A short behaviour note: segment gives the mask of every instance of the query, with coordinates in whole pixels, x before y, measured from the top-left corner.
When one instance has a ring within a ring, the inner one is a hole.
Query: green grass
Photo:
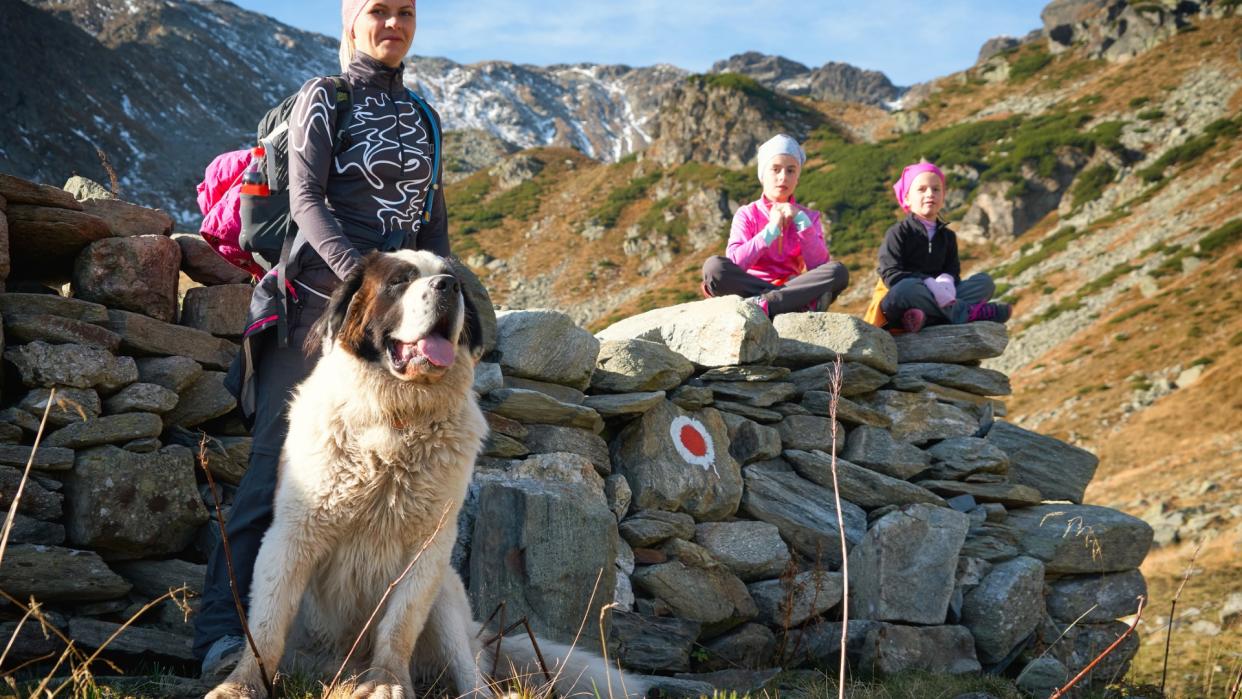
[[[593,220],[606,228],[613,227],[626,207],[644,197],[650,187],[658,181],[663,174],[659,172],[654,172],[647,175],[632,179],[624,185],[611,190],[600,205],[589,214]]]
[[[1132,98],[1129,102],[1129,107],[1133,109],[1139,108],[1145,105],[1150,102],[1150,97],[1143,96]]]
[[[1065,250],[1071,242],[1083,236],[1087,231],[1081,231],[1073,226],[1063,226],[1044,238],[1038,250],[1023,255],[1014,261],[996,268],[992,273],[995,278],[1010,278],[1018,276],[1024,271],[1044,261],[1054,255]],[[1028,249],[1024,246],[1023,251]]]
[[[1200,239],[1198,245],[1200,255],[1211,255],[1242,240],[1242,219],[1233,219]]]
[[[817,112],[763,86],[752,78],[736,73],[725,72],[721,73],[691,75],[686,79],[689,83],[711,89],[720,89],[741,92],[762,104],[765,112],[769,115],[782,114],[792,114],[814,118],[819,117]]]
[[[1152,121],[1164,118],[1166,114],[1162,109],[1150,109],[1148,110],[1140,111],[1136,116],[1138,119],[1146,121]]]
[[[1167,169],[1176,165],[1185,165],[1192,162],[1213,148],[1219,140],[1236,139],[1242,131],[1242,115],[1231,119],[1220,119],[1205,127],[1204,132],[1180,145],[1168,150],[1149,166],[1139,170],[1137,173],[1145,182],[1152,183],[1162,180]]]
[[[1101,164],[1083,171],[1078,175],[1073,184],[1071,191],[1072,201],[1076,211],[1088,202],[1098,199],[1108,185],[1112,183],[1116,175],[1116,170],[1108,164]]]
[[[1009,80],[1015,82],[1021,82],[1031,77],[1049,64],[1053,58],[1051,54],[1041,48],[1021,53],[1010,65]]]
[[[1142,314],[1152,310],[1159,306],[1155,303],[1146,303],[1129,309],[1108,320],[1108,324],[1112,325],[1116,325]]]

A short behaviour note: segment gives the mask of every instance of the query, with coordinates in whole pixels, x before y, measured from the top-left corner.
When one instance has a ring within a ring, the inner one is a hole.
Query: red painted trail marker
[[[715,455],[714,444],[710,434],[705,427],[699,420],[686,416],[679,416],[673,420],[670,426],[670,436],[676,449],[681,457],[689,464],[702,467],[705,471],[709,469],[719,475],[715,468]]]

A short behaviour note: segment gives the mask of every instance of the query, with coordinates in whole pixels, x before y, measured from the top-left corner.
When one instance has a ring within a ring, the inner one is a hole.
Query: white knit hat
[[[763,172],[771,160],[775,156],[784,154],[792,156],[797,160],[800,168],[805,162],[805,153],[796,140],[789,136],[782,134],[775,136],[760,146],[757,156],[757,172],[761,180]]]

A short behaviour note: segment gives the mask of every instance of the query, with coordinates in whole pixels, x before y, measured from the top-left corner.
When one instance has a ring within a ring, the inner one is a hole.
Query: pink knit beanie
[[[363,10],[371,4],[374,0],[342,0],[341,10],[343,26],[346,31],[351,30],[354,23]],[[415,0],[407,0],[412,7],[415,6]]]
[[[945,182],[945,177],[942,171],[934,164],[927,162],[920,162],[905,167],[900,178],[892,187],[897,200],[903,211],[910,211],[905,202],[906,196],[910,187],[917,176],[925,172],[935,173],[943,186]]]

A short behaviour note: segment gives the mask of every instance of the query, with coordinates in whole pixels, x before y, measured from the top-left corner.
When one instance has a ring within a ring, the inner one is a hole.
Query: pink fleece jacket
[[[799,233],[792,221],[786,223],[780,237],[767,247],[759,234],[769,223],[770,200],[762,196],[758,200],[739,208],[734,217],[726,252],[727,258],[751,274],[770,283],[782,285],[793,277],[822,265],[830,260],[819,212],[801,206],[791,197],[790,202],[796,211],[802,211],[810,218],[812,225]]]

